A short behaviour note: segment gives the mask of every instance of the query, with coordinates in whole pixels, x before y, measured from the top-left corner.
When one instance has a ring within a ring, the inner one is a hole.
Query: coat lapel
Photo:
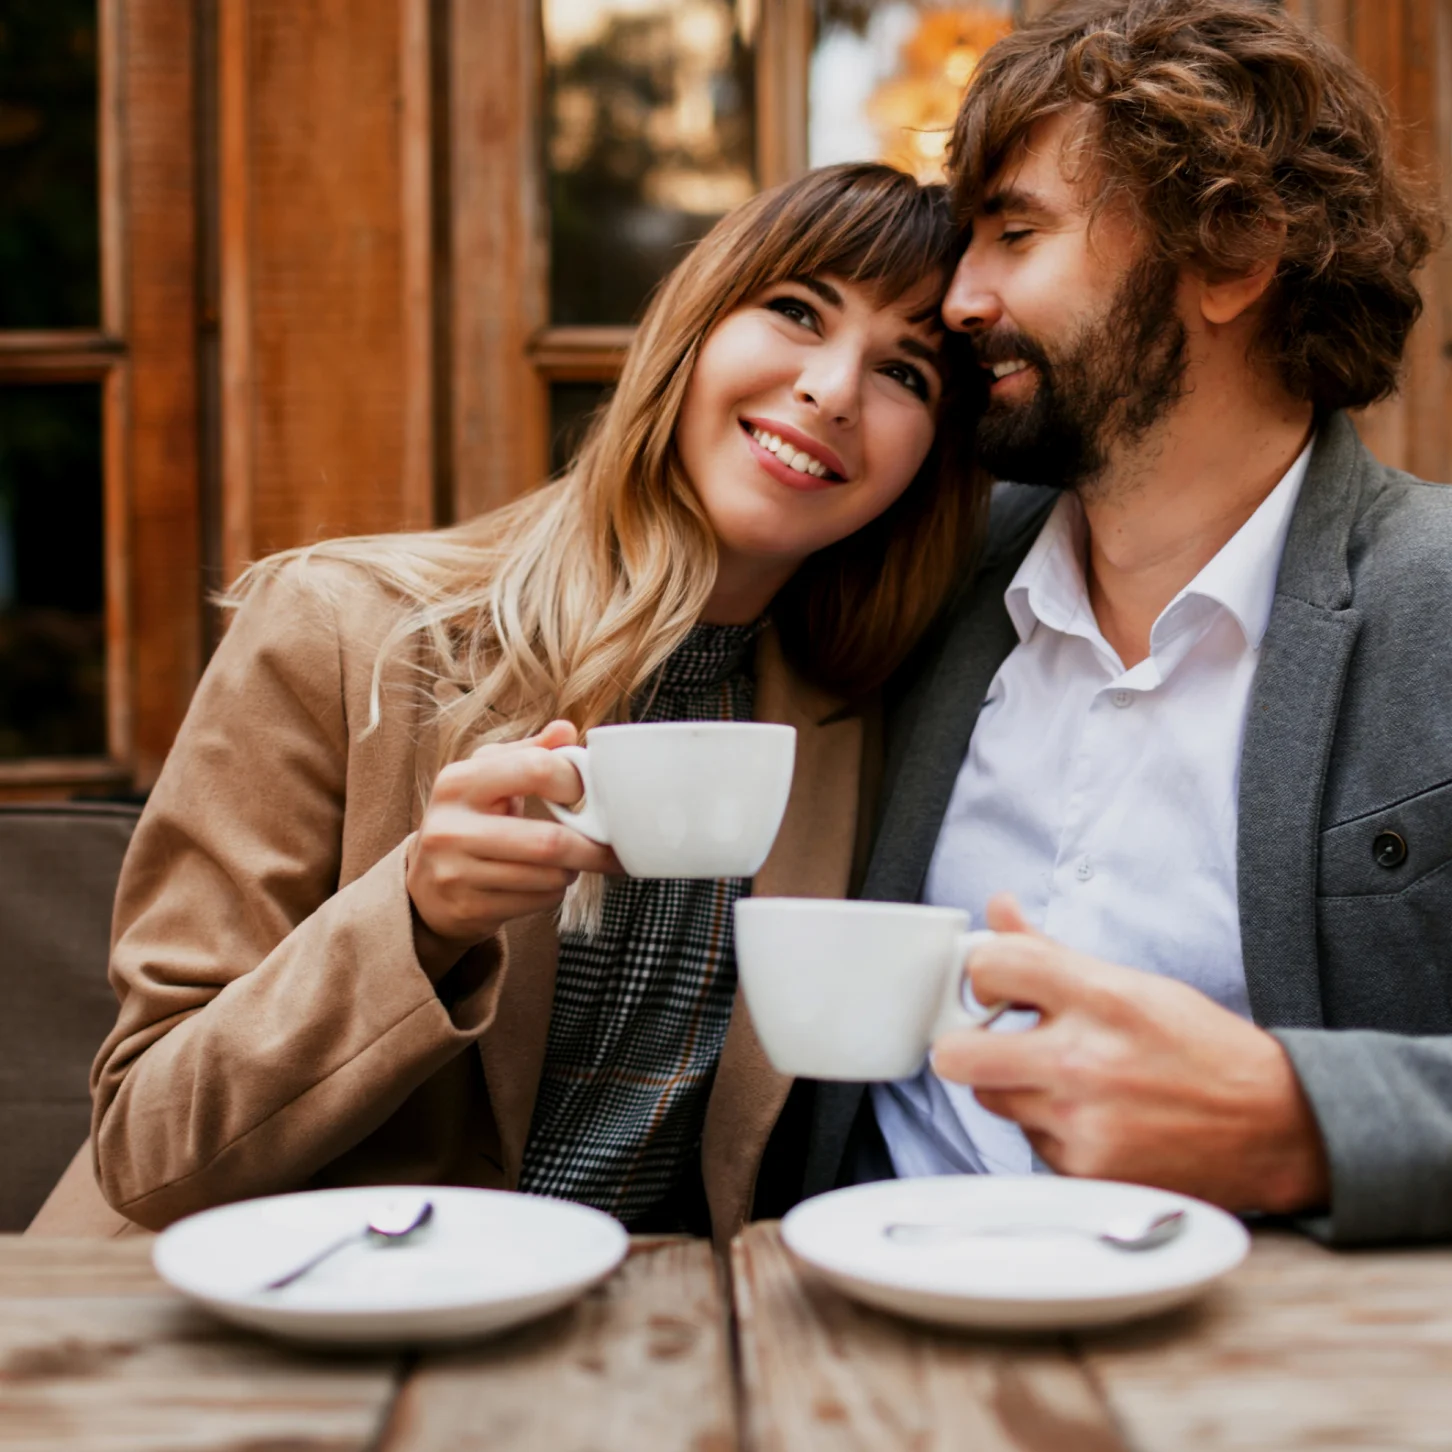
[[[1289,532],[1247,716],[1241,760],[1237,868],[1243,963],[1255,1021],[1274,1027],[1320,1027],[1323,1023],[1316,936],[1316,891],[1322,798],[1346,674],[1360,627],[1360,616],[1349,608],[1352,594],[1347,559],[1349,534],[1372,463],[1347,417],[1337,414],[1322,426]]]
[[[508,1186],[517,1187],[542,1071],[551,1016],[558,956],[558,937],[554,912],[549,912],[514,921],[504,931],[503,981],[494,1018],[478,1043]]]
[[[770,854],[752,882],[753,896],[845,897],[851,871],[859,805],[859,779],[862,766],[863,718],[843,710],[840,701],[797,680],[782,658],[775,634],[765,632],[757,656],[755,718],[793,725],[797,732],[795,770],[787,810]],[[739,987],[703,1127],[701,1166],[716,1238],[724,1244],[749,1215],[759,1161],[793,1082],[773,1068],[761,1048]]]

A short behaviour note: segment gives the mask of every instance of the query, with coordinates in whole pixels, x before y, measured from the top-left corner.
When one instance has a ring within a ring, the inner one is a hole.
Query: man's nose
[[[1002,305],[996,293],[989,285],[971,247],[961,258],[955,270],[943,302],[941,311],[946,325],[953,330],[970,334],[991,329],[1002,318]]]
[[[859,350],[851,347],[833,347],[829,345],[813,350],[813,355],[800,372],[795,389],[797,401],[820,411],[826,417],[847,427],[855,423],[860,405],[863,361]]]

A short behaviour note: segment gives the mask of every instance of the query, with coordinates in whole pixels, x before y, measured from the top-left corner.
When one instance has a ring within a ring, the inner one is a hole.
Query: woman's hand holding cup
[[[556,748],[578,742],[573,724],[555,720],[535,736],[518,742],[484,745],[467,758],[446,766],[438,775],[407,862],[406,885],[415,913],[415,942],[421,963],[432,976],[439,976],[471,946],[494,935],[506,922],[556,907],[581,871],[618,873],[620,868],[613,851],[558,823],[525,817],[523,804],[530,795],[567,806],[579,800],[583,790],[578,771]]]

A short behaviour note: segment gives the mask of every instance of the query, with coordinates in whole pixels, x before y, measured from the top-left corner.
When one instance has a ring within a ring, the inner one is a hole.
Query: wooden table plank
[[[232,1331],[189,1306],[149,1270],[149,1241],[20,1240],[0,1237],[0,1452],[320,1452],[361,1452],[372,1445],[396,1392],[397,1358],[317,1357]]]
[[[773,1223],[750,1225],[732,1246],[732,1267],[746,1424],[744,1444],[752,1452],[895,1452],[934,1452],[970,1448],[977,1452],[1122,1452],[1123,1445],[1091,1383],[1063,1343],[1044,1339],[981,1339],[919,1326],[855,1305],[790,1258]]]
[[[511,1452],[730,1452],[737,1447],[728,1337],[728,1310],[711,1249],[706,1241],[670,1239],[634,1245],[630,1258],[615,1277],[574,1306],[538,1324],[479,1345],[426,1355],[402,1391],[378,1452]]]
[[[53,1239],[0,1234],[0,1298],[136,1295],[174,1295],[151,1267],[153,1235],[112,1239]]]
[[[1139,1452],[1283,1452],[1297,1448],[1374,1449],[1379,1452],[1452,1446],[1452,1251],[1332,1252],[1288,1233],[1260,1233],[1248,1261],[1202,1302],[1170,1316],[1081,1340],[1085,1361]]]

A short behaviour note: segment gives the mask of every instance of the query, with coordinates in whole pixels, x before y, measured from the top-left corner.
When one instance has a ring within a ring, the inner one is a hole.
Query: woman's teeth
[[[1024,360],[1010,360],[991,364],[991,370],[996,381],[1026,369],[1029,365]]]
[[[762,447],[776,456],[779,461],[799,472],[818,478],[826,478],[830,472],[825,465],[808,454],[785,442],[777,436],[759,428],[753,427],[748,430],[752,438]]]

